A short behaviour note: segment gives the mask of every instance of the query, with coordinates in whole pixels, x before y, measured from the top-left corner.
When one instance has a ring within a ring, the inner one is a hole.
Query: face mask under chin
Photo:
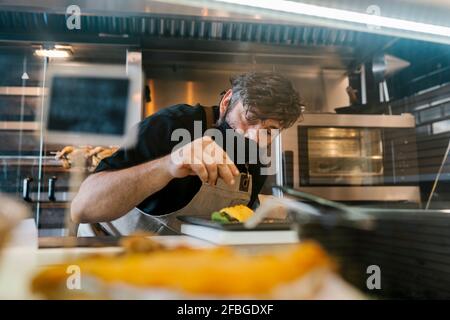
[[[222,143],[216,140],[216,141],[223,149],[227,149],[227,139],[234,138],[234,152],[226,151],[230,156],[233,155],[233,159],[231,159],[235,164],[240,165],[245,165],[246,163],[255,164],[259,163],[259,146],[255,141],[248,138],[241,134],[235,130],[229,125],[227,121],[222,121],[216,128],[222,133],[223,139]]]

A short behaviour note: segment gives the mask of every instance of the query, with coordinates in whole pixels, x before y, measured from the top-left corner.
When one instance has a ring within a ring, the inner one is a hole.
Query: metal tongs
[[[317,196],[307,193],[282,186],[273,186],[273,190],[279,190],[285,195],[290,197],[273,198],[267,201],[256,209],[254,215],[244,223],[244,227],[250,229],[254,228],[266,218],[272,210],[281,206],[297,215],[297,221],[307,222],[317,220],[325,224],[336,225],[345,225],[362,229],[372,229],[374,224],[374,217],[364,212],[362,208],[352,207]],[[322,210],[314,206],[301,200],[306,200],[320,206]]]

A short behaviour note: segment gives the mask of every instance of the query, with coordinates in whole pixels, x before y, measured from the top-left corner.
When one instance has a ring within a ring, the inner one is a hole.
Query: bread
[[[110,257],[95,257],[45,269],[36,275],[32,283],[32,291],[46,298],[122,298],[159,298],[163,297],[180,298],[218,298],[222,299],[245,298],[258,298],[262,299],[285,298],[297,299],[314,297],[323,284],[324,275],[334,271],[334,263],[317,243],[307,242],[282,251],[255,255],[244,254],[230,248],[224,247],[209,249],[196,249],[184,248],[157,250],[147,254],[139,253]],[[66,286],[68,265],[75,265],[79,267],[82,275],[82,290],[68,290]]]

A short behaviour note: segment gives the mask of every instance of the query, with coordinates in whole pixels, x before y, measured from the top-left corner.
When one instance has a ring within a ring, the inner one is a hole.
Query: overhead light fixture
[[[55,49],[62,50],[67,50],[72,51],[72,46],[68,45],[64,45],[56,44],[54,46]]]
[[[35,50],[35,52],[36,55],[41,57],[56,58],[68,58],[70,55],[67,51],[55,49],[39,49]]]
[[[40,57],[55,58],[68,58],[72,56],[72,48],[69,46],[55,45],[52,49],[48,49],[40,48],[35,50],[35,55]]]
[[[386,28],[432,35],[439,36],[450,37],[450,28],[442,26],[416,22],[408,20],[398,19],[346,10],[330,8],[297,2],[282,0],[278,1],[268,0],[213,0],[219,2],[239,5],[288,13],[328,19],[332,20]]]

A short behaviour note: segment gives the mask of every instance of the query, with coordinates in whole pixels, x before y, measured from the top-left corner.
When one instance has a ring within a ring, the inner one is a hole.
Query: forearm
[[[82,184],[78,193],[72,202],[71,209],[71,216],[73,221],[79,223],[91,223],[105,221],[110,221],[119,218],[128,212],[150,195],[162,189],[172,178],[167,168],[167,156],[159,159],[148,162],[129,168],[120,170],[99,172],[88,177]]]

